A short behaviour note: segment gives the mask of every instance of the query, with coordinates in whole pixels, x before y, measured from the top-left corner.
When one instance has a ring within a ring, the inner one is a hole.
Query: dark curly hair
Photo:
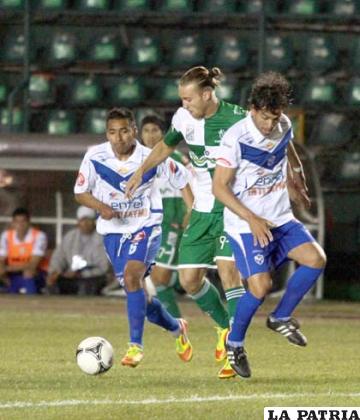
[[[251,92],[249,100],[249,104],[258,110],[262,109],[266,109],[271,112],[286,108],[291,104],[291,97],[292,91],[289,83],[285,77],[279,73],[271,71],[260,74],[257,78],[256,78],[252,86]]]

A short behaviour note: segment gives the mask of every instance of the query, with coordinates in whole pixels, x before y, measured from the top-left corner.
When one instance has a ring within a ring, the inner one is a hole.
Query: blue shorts
[[[8,291],[9,293],[32,294],[36,294],[37,292],[36,278],[25,278],[20,274],[10,274],[9,276],[10,284],[10,288],[9,286]]]
[[[114,270],[115,276],[123,286],[123,278],[125,267],[128,261],[135,260],[143,262],[146,266],[148,270],[153,264],[161,243],[161,228],[158,226],[153,226],[151,227],[145,227],[138,231],[132,234],[108,234],[104,236],[104,244],[106,252]]]
[[[303,224],[293,220],[271,230],[274,239],[266,247],[262,248],[258,245],[254,246],[254,238],[252,233],[242,233],[231,236],[227,234],[229,241],[235,257],[237,268],[245,279],[257,273],[269,272],[281,266],[284,262],[288,261],[288,253],[296,247],[302,244],[315,241],[313,237]]]

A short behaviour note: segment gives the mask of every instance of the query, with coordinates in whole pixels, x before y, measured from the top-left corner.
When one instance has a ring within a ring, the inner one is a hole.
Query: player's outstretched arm
[[[213,182],[213,192],[214,196],[233,212],[243,219],[248,222],[251,231],[254,237],[254,245],[258,244],[262,247],[266,247],[273,238],[270,228],[275,227],[271,222],[256,215],[239,201],[234,194],[230,187],[235,175],[236,168],[229,168],[217,165],[215,171]]]
[[[133,195],[137,188],[141,185],[142,179],[143,174],[149,170],[163,162],[164,160],[172,154],[176,147],[168,146],[164,141],[160,141],[159,143],[155,145],[151,152],[139,168],[135,172],[129,180],[126,185],[125,194],[127,198],[131,199]]]
[[[110,207],[97,199],[90,193],[88,192],[83,192],[85,193],[81,193],[75,194],[75,200],[80,204],[93,209],[97,211],[103,219],[107,220],[111,220],[115,215],[114,210]]]

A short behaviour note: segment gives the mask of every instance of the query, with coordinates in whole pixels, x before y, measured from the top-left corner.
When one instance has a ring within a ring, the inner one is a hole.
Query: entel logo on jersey
[[[258,265],[262,265],[264,262],[264,256],[262,254],[258,254],[254,257],[254,260]]]

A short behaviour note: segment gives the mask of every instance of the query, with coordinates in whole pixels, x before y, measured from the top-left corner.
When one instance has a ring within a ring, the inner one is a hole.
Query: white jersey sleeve
[[[47,238],[45,233],[41,231],[39,231],[33,246],[32,255],[37,256],[44,256],[47,248]]]
[[[190,181],[189,177],[188,172],[184,166],[171,158],[167,158],[163,163],[158,166],[158,175],[167,179],[171,186],[175,189],[183,189]]]
[[[0,257],[7,257],[8,253],[8,251],[7,236],[6,231],[5,231],[1,234],[0,241]]]
[[[96,172],[93,164],[90,159],[90,154],[91,153],[87,152],[84,157],[80,167],[74,189],[75,194],[80,194],[86,192],[91,192],[94,188],[96,184]]]
[[[238,168],[240,164],[241,154],[237,139],[236,130],[232,127],[227,130],[221,140],[221,143],[217,155],[216,164],[220,166],[231,168]]]

